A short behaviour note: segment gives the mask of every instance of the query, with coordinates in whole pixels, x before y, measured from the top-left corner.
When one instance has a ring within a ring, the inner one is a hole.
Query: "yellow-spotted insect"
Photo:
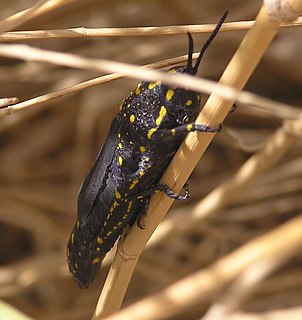
[[[159,180],[188,132],[194,131],[209,132],[216,132],[220,130],[194,123],[200,111],[200,93],[179,88],[173,89],[160,82],[143,81],[137,87],[122,103],[118,114],[113,120],[106,140],[95,162],[81,188],[78,198],[78,217],[67,247],[67,256],[69,268],[81,288],[87,288],[94,279],[103,259],[127,226],[132,225],[137,221],[138,226],[142,228],[141,218],[146,214],[148,208],[150,196],[157,191],[163,191],[170,197],[180,200],[186,200],[188,196],[188,190],[184,196],[176,196],[168,186],[159,184]],[[188,60],[187,65],[170,69],[169,73],[183,73],[193,75],[197,73],[200,62],[205,51],[218,32],[228,13],[225,13],[209,38],[202,48],[194,67],[192,63],[193,43],[192,36],[188,34],[189,41]]]

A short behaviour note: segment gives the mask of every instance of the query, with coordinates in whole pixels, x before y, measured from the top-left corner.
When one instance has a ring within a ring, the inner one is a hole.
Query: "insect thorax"
[[[161,81],[153,82],[143,81],[135,88],[123,102],[120,107],[120,115],[133,126],[136,132],[144,135],[152,128],[157,128],[171,129],[184,124],[194,122],[200,110],[200,94],[195,92],[179,88],[172,88],[159,82]],[[169,73],[177,72],[174,68],[169,71]]]

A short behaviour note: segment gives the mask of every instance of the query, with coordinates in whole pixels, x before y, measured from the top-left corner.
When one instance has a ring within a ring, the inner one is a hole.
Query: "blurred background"
[[[71,319],[77,320],[90,318],[109,267],[111,253],[94,283],[87,291],[81,291],[68,272],[65,256],[66,244],[76,217],[76,200],[80,185],[92,164],[103,142],[112,119],[115,115],[121,102],[136,85],[137,81],[120,79],[54,100],[0,119],[0,298],[36,319],[52,320]],[[181,278],[209,265],[249,240],[268,231],[301,212],[302,206],[301,191],[302,187],[301,142],[300,140],[274,168],[241,193],[226,207],[199,224],[193,226],[184,232],[168,234],[144,251],[131,282],[123,305],[128,305],[160,290]],[[34,18],[14,30],[42,30],[81,27],[129,27],[216,23],[226,9],[230,11],[227,21],[253,20],[262,4],[262,1],[172,0],[139,1],[135,0],[87,1],[77,0]],[[203,197],[221,183],[231,177],[251,154],[249,150],[255,151],[281,124],[282,120],[273,113],[265,113],[238,105],[235,113],[230,114],[225,123],[223,132],[216,137],[189,180],[192,197],[187,204],[175,203],[166,218],[171,220],[188,214]],[[37,40],[24,42],[34,47],[141,65],[163,60],[187,53],[187,36],[173,35]],[[302,87],[302,48],[301,27],[288,27],[280,31],[247,85],[246,90],[301,108]],[[22,101],[71,86],[102,74],[0,57],[0,97],[17,97]],[[242,312],[259,313],[301,305],[302,289],[301,254],[281,269],[263,281],[241,307]],[[247,31],[221,32],[206,53],[198,75],[217,81]],[[34,5],[34,1],[0,1],[0,20]],[[181,315],[178,319],[196,319],[201,317],[207,308],[206,304]],[[196,52],[207,38],[209,34],[193,34]],[[240,148],[233,136],[239,137],[247,148]]]

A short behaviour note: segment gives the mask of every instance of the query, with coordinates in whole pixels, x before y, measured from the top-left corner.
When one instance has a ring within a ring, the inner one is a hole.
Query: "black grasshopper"
[[[95,162],[81,188],[78,198],[78,217],[67,247],[67,256],[69,268],[81,288],[87,288],[94,279],[106,254],[112,247],[125,228],[132,225],[137,221],[138,226],[142,228],[141,219],[147,212],[150,196],[157,191],[162,191],[172,198],[180,200],[186,199],[188,194],[184,196],[176,196],[168,186],[159,184],[159,180],[188,132],[194,131],[209,132],[216,132],[220,129],[213,129],[203,125],[194,123],[200,111],[200,93],[178,88],[171,88],[160,82],[153,82],[143,81],[137,87],[122,103],[118,114],[113,120],[106,140]],[[193,43],[192,36],[188,33],[189,43],[188,61],[186,66],[171,68],[168,73],[184,73],[192,75],[196,74],[202,57],[207,48],[219,30],[227,14],[225,14],[201,50],[195,65],[192,64]]]

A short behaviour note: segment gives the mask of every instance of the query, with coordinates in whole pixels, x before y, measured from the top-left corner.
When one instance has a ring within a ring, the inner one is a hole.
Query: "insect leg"
[[[155,191],[153,192],[163,192],[169,197],[175,200],[182,201],[186,201],[189,199],[190,195],[190,194],[187,182],[184,186],[185,194],[183,195],[179,195],[175,194],[173,190],[168,187],[168,186],[163,184],[159,184],[156,186],[155,187]]]
[[[145,229],[144,217],[145,218],[146,217],[149,206],[149,200],[150,200],[149,196],[150,196],[154,193],[159,192],[163,192],[169,197],[176,200],[181,201],[186,201],[190,198],[190,194],[187,182],[184,186],[185,191],[185,195],[176,195],[167,185],[161,184],[156,185],[155,187],[149,190],[138,196],[139,200],[136,210],[137,211],[139,212],[138,215],[133,214],[133,217],[137,217],[136,221],[137,225],[140,229]],[[129,221],[129,225],[132,225],[134,223],[135,219]]]
[[[193,123],[189,123],[191,124],[182,125],[178,127],[176,127],[172,129],[161,129],[157,130],[152,134],[151,139],[151,140],[155,141],[159,141],[163,139],[162,138],[171,136],[175,136],[180,134],[184,134],[190,132],[198,131],[199,132],[205,132],[216,133],[221,131],[222,130],[222,126],[220,124],[217,128],[213,128],[206,125]]]
[[[148,209],[149,205],[149,197],[147,197],[139,199],[139,201],[138,205],[136,209],[137,211],[138,209],[139,213],[138,217],[136,221],[138,227],[143,230],[145,227],[144,219],[147,214]]]
[[[155,193],[162,192],[163,192],[169,197],[175,200],[182,201],[186,201],[189,199],[190,195],[190,194],[187,182],[184,186],[185,194],[183,195],[179,195],[175,194],[173,190],[169,187],[166,185],[162,184],[158,184],[156,185],[152,188],[143,192],[135,196],[138,198],[148,197]]]

